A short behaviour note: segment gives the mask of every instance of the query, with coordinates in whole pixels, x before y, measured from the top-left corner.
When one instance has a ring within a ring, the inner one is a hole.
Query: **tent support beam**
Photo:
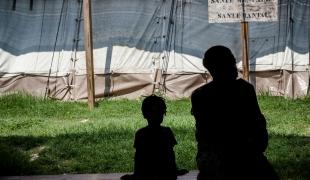
[[[93,110],[95,106],[95,93],[94,74],[93,55],[93,46],[92,27],[91,8],[91,0],[83,0],[83,4],[84,24],[84,42],[86,57],[87,80],[88,103],[89,109]]]
[[[310,95],[310,43],[309,43],[309,47],[308,50],[309,56],[307,57],[309,57],[308,61],[309,59],[308,66],[308,73],[309,77],[308,84],[308,88],[307,95]],[[309,37],[309,42],[310,42],[310,35]]]
[[[241,33],[242,51],[242,57],[243,75],[243,79],[249,81],[249,60],[248,43],[248,22],[243,21],[242,23],[241,21]]]

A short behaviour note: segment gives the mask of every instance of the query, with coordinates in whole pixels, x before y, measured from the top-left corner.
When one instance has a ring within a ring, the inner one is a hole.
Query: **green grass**
[[[14,94],[0,97],[0,175],[54,174],[67,173],[91,173],[124,172],[132,171],[134,151],[133,140],[136,130],[146,125],[140,111],[141,101],[117,100],[104,100],[99,102],[97,108],[93,111],[89,111],[86,103],[78,102],[63,102],[52,100],[44,100],[21,94]],[[309,179],[310,175],[310,98],[291,100],[280,97],[260,96],[258,100],[262,111],[267,118],[270,141],[266,154],[269,159],[282,179]],[[190,103],[188,99],[174,101],[167,101],[168,111],[164,121],[164,125],[171,127],[179,144],[175,148],[178,166],[191,170],[196,169],[195,162],[196,144],[194,136],[194,120],[190,113]]]

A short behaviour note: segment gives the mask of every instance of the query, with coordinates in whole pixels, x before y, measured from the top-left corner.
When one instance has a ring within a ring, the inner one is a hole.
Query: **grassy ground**
[[[62,102],[50,100],[45,101],[21,94],[0,97],[0,175],[50,174],[71,173],[93,173],[116,172],[127,172],[132,170],[134,153],[133,140],[135,131],[146,124],[140,112],[141,101],[120,100],[116,101],[109,100],[99,102],[99,106],[92,112],[88,111],[87,104],[79,102]],[[267,119],[270,136],[270,143],[266,155],[276,169],[282,179],[310,179],[310,98],[291,100],[278,97],[260,96],[259,101],[261,108]],[[178,167],[196,170],[195,161],[196,145],[194,137],[194,120],[190,113],[190,103],[188,99],[167,102],[168,110],[164,125],[171,127],[179,144],[175,148]]]

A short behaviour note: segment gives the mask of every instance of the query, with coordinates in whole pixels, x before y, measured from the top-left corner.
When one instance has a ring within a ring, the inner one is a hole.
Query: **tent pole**
[[[310,37],[309,35],[309,39],[308,43],[309,41],[309,46],[308,51],[309,55],[308,58],[309,56],[308,61],[309,59],[308,64],[308,77],[309,75],[308,79],[309,77],[308,83],[308,87],[307,94],[305,95],[310,95]]]
[[[246,79],[244,80],[249,81],[249,61],[248,44],[248,22],[246,21],[246,17],[245,4],[244,0],[242,0],[241,4],[242,6],[242,20],[240,26],[241,24],[241,33],[242,51],[242,57],[243,75],[243,79]]]
[[[87,80],[88,103],[89,109],[93,110],[95,106],[95,94],[94,75],[93,56],[93,46],[92,27],[91,8],[91,0],[83,0],[83,4],[84,24],[84,41],[86,57]]]
[[[156,67],[155,72],[153,84],[152,94],[156,94],[155,93],[157,86],[157,78],[159,73],[159,69],[157,68]]]
[[[295,64],[294,53],[293,49],[294,45],[293,41],[294,39],[294,20],[292,14],[292,5],[290,2],[290,18],[289,16],[290,24],[290,37],[291,53],[291,62],[292,60],[291,67],[291,85],[292,97],[294,100],[295,96],[295,82],[294,77],[295,71],[294,73],[295,69],[294,64]]]
[[[242,57],[243,75],[243,79],[249,81],[249,61],[248,44],[248,22],[243,21],[242,23],[241,21],[241,32],[242,50]]]

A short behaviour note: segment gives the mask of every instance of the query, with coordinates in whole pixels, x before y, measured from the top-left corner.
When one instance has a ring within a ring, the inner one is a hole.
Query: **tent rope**
[[[167,72],[170,59],[171,50],[176,50],[177,44],[176,38],[177,39],[178,12],[180,12],[180,17],[182,25],[181,29],[181,37],[180,48],[181,54],[183,51],[183,38],[185,21],[184,20],[184,7],[186,4],[186,0],[185,2],[178,0],[172,0],[170,11],[167,31],[167,35],[165,47],[165,57],[163,65],[163,73],[162,71],[163,76],[161,76],[162,88],[162,89],[165,93],[166,89],[166,84]]]
[[[170,11],[168,19],[168,23],[166,39],[164,50],[163,64],[162,75],[160,78],[161,86],[163,92],[167,91],[166,90],[166,75],[165,75],[168,69],[168,66],[170,58],[170,53],[172,44],[173,34],[174,36],[175,24],[174,14],[175,6],[175,0],[172,0],[170,8]]]
[[[30,0],[30,6],[29,8],[32,12],[33,8],[33,0]]]
[[[65,12],[64,17],[62,21],[62,25],[61,26],[63,30],[62,32],[61,39],[63,40],[67,37],[65,37],[66,30],[65,32],[66,28],[66,24],[68,12],[68,0],[66,0]],[[61,55],[61,54],[60,50],[59,53],[57,61],[57,67],[55,76],[58,77],[59,67]],[[55,91],[54,95],[56,96],[60,93],[64,91],[65,90],[59,89],[57,91],[57,79],[56,77],[56,82],[53,90]],[[63,41],[62,50],[63,49],[65,49],[66,45],[66,41]],[[66,78],[64,77],[62,78],[66,80]],[[65,95],[67,92],[66,90]],[[68,73],[67,76],[68,78]]]
[[[14,12],[16,9],[16,0],[13,0],[12,9]]]
[[[40,36],[39,41],[38,52],[37,50],[38,54],[37,52],[36,64],[37,63],[39,59],[39,55],[41,50],[42,39],[43,33],[43,29],[45,16],[46,6],[46,0],[44,0],[43,5],[43,12],[41,24]]]
[[[74,40],[73,38],[74,43],[72,45],[71,61],[73,62],[73,68],[75,68],[76,64],[77,59],[78,60],[77,56],[77,52],[79,47],[80,35],[80,27],[82,19],[82,8],[83,8],[82,4],[82,0],[77,0],[79,4],[78,10],[77,15],[78,13],[78,18],[76,18],[76,25],[74,35]]]
[[[62,4],[62,6],[59,19],[58,24],[55,40],[55,42],[53,48],[52,58],[49,70],[47,82],[45,91],[44,98],[48,98],[46,97],[49,96],[50,92],[49,91],[50,78],[52,69],[52,66],[54,61],[54,57],[56,49],[59,33],[61,23],[64,9],[64,5],[66,1],[64,0]]]
[[[66,93],[70,92],[70,99],[72,94],[71,89],[74,88],[75,82],[75,72],[76,62],[78,59],[77,54],[79,46],[80,36],[80,29],[82,18],[82,9],[83,7],[82,0],[77,0],[78,4],[78,8],[77,12],[78,16],[75,20],[76,20],[76,24],[75,29],[73,42],[71,50],[71,57],[70,59],[73,64],[71,64],[71,68],[72,68],[70,72],[72,76],[71,78],[68,78],[67,91]]]

